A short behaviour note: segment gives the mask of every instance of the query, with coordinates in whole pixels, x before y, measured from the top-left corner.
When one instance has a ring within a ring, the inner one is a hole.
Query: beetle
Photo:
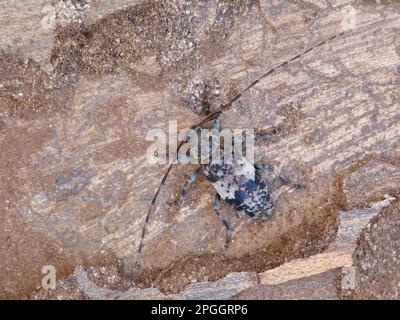
[[[262,176],[261,172],[270,170],[269,164],[252,164],[242,157],[237,157],[231,163],[217,162],[213,162],[203,165],[197,170],[189,176],[183,187],[182,191],[175,203],[179,206],[187,192],[189,186],[195,181],[198,174],[203,173],[213,186],[217,192],[214,204],[214,209],[227,229],[227,242],[229,242],[231,228],[228,221],[222,217],[219,211],[221,198],[229,205],[244,216],[251,219],[268,219],[273,215],[274,201],[276,196],[267,182]],[[231,107],[233,103],[239,99],[249,90],[262,80],[275,72],[279,69],[298,59],[320,46],[336,38],[345,34],[345,31],[326,39],[274,67],[270,68],[264,73],[226,103],[221,105],[218,109],[211,113],[199,122],[190,128],[200,133],[208,123],[214,123],[214,127],[219,129],[219,119],[220,115]],[[138,258],[142,250],[146,231],[146,226],[149,220],[162,186],[163,186],[172,168],[173,163],[171,163],[164,174],[152,199],[143,225],[138,250]],[[284,184],[289,186],[288,181],[272,170],[273,175]],[[291,188],[303,188],[304,186],[295,183]],[[181,149],[185,142],[183,141],[178,145],[177,152]],[[220,150],[211,150],[211,152],[220,152]],[[139,257],[136,264],[139,265]]]
[[[213,121],[212,130],[197,128],[195,141],[189,141],[193,138],[187,139],[188,142],[192,142],[191,150],[194,143],[197,144],[194,157],[195,163],[201,163],[200,167],[190,175],[184,184],[181,193],[173,203],[177,206],[181,205],[188,191],[189,186],[195,182],[199,174],[203,174],[213,186],[216,192],[213,208],[215,212],[220,218],[227,230],[226,242],[229,243],[232,229],[228,220],[222,216],[220,209],[221,199],[235,210],[235,212],[247,218],[255,220],[261,219],[268,220],[272,215],[274,201],[278,197],[280,189],[273,191],[273,182],[266,178],[266,174],[272,173],[275,179],[279,180],[283,185],[290,186],[290,189],[299,189],[305,187],[299,184],[290,185],[280,174],[276,173],[272,166],[267,164],[253,163],[253,158],[245,157],[254,150],[252,150],[253,145],[243,144],[248,141],[247,135],[239,134],[235,134],[230,130],[224,129],[225,136],[223,134],[224,145],[223,150],[220,146],[221,136],[219,117]],[[180,157],[180,162],[186,162],[188,158],[185,153],[185,161]],[[205,158],[206,163],[202,163]],[[243,154],[244,149],[247,151]],[[203,135],[206,130],[207,133]]]

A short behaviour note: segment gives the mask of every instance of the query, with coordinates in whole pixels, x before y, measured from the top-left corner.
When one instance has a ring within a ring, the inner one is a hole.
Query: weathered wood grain
[[[394,198],[375,203],[373,207],[363,210],[340,213],[340,225],[336,239],[325,252],[303,259],[298,259],[287,262],[276,268],[258,274],[254,272],[233,273],[220,280],[213,282],[202,282],[189,285],[179,294],[167,295],[155,290],[132,290],[121,292],[104,288],[97,286],[88,280],[85,272],[80,266],[74,271],[78,284],[78,289],[92,299],[136,299],[140,298],[147,299],[157,298],[166,299],[208,299],[208,300],[237,298],[242,299],[254,299],[269,298],[282,299],[286,298],[307,299],[339,299],[336,286],[342,267],[351,267],[353,263],[352,255],[358,238],[362,230],[368,225],[369,221],[379,213],[383,208],[387,207]]]
[[[315,50],[262,81],[220,118],[223,128],[255,128],[257,140],[257,159],[273,163],[288,179],[307,185],[306,189],[285,194],[277,200],[275,217],[265,224],[236,218],[227,206],[222,207],[234,224],[233,243],[224,249],[224,228],[212,210],[213,189],[201,177],[180,209],[168,206],[193,167],[176,166],[162,191],[149,225],[139,272],[153,284],[168,293],[186,292],[188,297],[207,296],[207,290],[195,285],[184,290],[193,277],[200,281],[220,281],[233,287],[225,292],[219,287],[212,292],[215,297],[227,298],[255,284],[250,272],[223,279],[229,273],[259,271],[261,282],[270,285],[312,275],[350,263],[349,247],[326,249],[336,237],[339,209],[367,208],[371,203],[398,192],[397,175],[399,162],[400,104],[399,80],[400,76],[400,4],[376,4],[370,1],[235,1],[229,6],[226,1],[193,2],[187,9],[182,1],[152,2],[147,8],[142,1],[93,1],[85,11],[62,7],[59,1],[0,1],[0,47],[13,57],[18,49],[21,58],[1,58],[0,117],[1,180],[0,209],[2,218],[0,255],[13,257],[17,251],[25,260],[11,259],[0,265],[0,272],[7,275],[0,284],[1,289],[16,286],[4,296],[19,296],[39,287],[43,262],[56,265],[60,277],[71,273],[76,265],[120,261],[122,272],[136,276],[137,247],[146,209],[166,168],[145,163],[145,150],[150,144],[145,138],[148,128],[168,129],[168,120],[176,120],[181,129],[200,119],[185,102],[194,78],[204,82],[219,80],[221,94],[213,100],[214,107],[246,86],[271,66],[277,65],[316,43],[346,30],[345,35]],[[54,109],[45,103],[30,113],[32,92],[41,92],[44,83],[46,91],[64,99]],[[340,216],[341,221],[358,222],[338,237],[353,238],[369,216],[365,213],[361,217]],[[53,246],[51,250],[30,241],[30,232],[12,232],[19,220]],[[32,81],[34,65],[24,62],[24,57],[33,58],[47,74],[46,81]],[[166,32],[158,17],[182,16],[182,21],[165,21],[168,27],[182,32]],[[150,14],[142,20],[135,18],[134,4]],[[83,21],[87,30],[66,29],[69,21],[78,24]],[[51,12],[46,6],[54,5],[54,24],[48,22]],[[370,166],[381,168],[379,175],[364,169]],[[25,112],[12,114],[14,104]],[[29,264],[31,252],[36,250],[38,256]],[[19,275],[26,273],[28,278],[21,280]],[[368,183],[377,178],[379,183]]]

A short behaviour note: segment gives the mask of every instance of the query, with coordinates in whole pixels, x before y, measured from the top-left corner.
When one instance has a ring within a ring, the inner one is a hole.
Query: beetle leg
[[[282,184],[287,185],[289,184],[286,179],[279,174],[273,166],[268,163],[255,163],[254,166],[256,170],[262,173],[269,174],[267,175],[271,174],[275,177],[274,178],[279,180]]]
[[[229,244],[231,240],[231,237],[232,229],[228,220],[221,215],[220,210],[221,198],[219,194],[217,193],[215,197],[214,203],[213,207],[215,212],[218,216],[225,227],[227,231],[226,236],[226,244]]]
[[[287,180],[286,178],[279,174],[273,166],[267,163],[255,163],[254,165],[255,169],[261,172],[263,172],[267,174],[272,173],[275,179],[279,180],[282,184],[290,188],[291,189],[304,189],[305,187],[304,185],[298,184],[290,184]]]
[[[199,168],[190,175],[185,182],[180,193],[180,194],[174,202],[175,205],[179,207],[180,207],[182,203],[188,192],[189,187],[197,180],[198,175],[200,171],[200,168]]]

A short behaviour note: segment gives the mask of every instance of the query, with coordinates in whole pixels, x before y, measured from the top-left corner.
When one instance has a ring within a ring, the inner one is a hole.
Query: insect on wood
[[[214,203],[214,209],[227,229],[227,241],[229,242],[230,233],[231,229],[229,223],[220,213],[220,201],[223,200],[240,214],[247,218],[254,219],[267,219],[271,217],[273,213],[274,203],[276,196],[270,186],[263,177],[262,171],[270,170],[269,166],[264,164],[253,164],[247,161],[245,157],[234,157],[232,161],[224,163],[222,155],[222,161],[203,164],[188,178],[183,187],[182,191],[175,204],[180,205],[190,185],[195,181],[198,174],[204,174],[207,179],[211,182],[217,193]],[[213,128],[219,130],[219,118],[221,114],[231,108],[234,102],[241,98],[244,94],[261,81],[275,72],[279,69],[299,59],[316,48],[340,36],[345,34],[342,32],[322,41],[287,60],[269,69],[226,103],[222,105],[203,119],[190,128],[200,133],[208,124],[213,123]],[[151,201],[148,211],[144,220],[138,250],[137,266],[139,265],[140,255],[143,249],[144,241],[146,233],[146,227],[154,208],[161,189],[173,167],[173,163],[171,163],[166,170]],[[272,170],[273,176],[283,184],[293,188],[301,188],[304,186],[297,184],[290,185],[285,179]],[[177,149],[178,152],[187,141],[183,141],[178,144]],[[217,152],[221,152],[219,148]]]

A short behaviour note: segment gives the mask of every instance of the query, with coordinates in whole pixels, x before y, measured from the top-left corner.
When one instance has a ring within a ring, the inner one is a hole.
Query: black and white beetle
[[[227,242],[229,242],[231,229],[230,224],[227,219],[220,214],[220,205],[221,199],[235,210],[238,214],[250,219],[269,219],[272,215],[273,205],[274,201],[279,195],[279,190],[272,191],[272,183],[266,179],[264,173],[270,173],[284,185],[289,186],[289,183],[281,176],[274,171],[270,165],[253,163],[249,161],[243,153],[243,136],[239,138],[241,152],[235,152],[229,148],[227,153],[223,152],[219,145],[221,138],[217,133],[220,132],[219,120],[218,118],[213,121],[213,131],[210,135],[206,135],[206,140],[201,140],[201,133],[204,129],[198,128],[198,141],[201,141],[198,146],[197,150],[201,150],[196,155],[195,163],[201,163],[200,159],[208,158],[209,162],[200,166],[201,167],[191,174],[185,183],[180,196],[176,199],[175,204],[179,207],[187,193],[189,186],[195,182],[198,174],[202,173],[210,181],[217,193],[214,202],[214,210],[220,218],[227,229]],[[304,187],[298,184],[295,184],[290,187],[298,189]],[[232,135],[232,143],[238,139]],[[225,159],[226,155],[230,155],[229,160]],[[216,154],[215,158],[212,156]]]
[[[204,174],[211,183],[217,192],[216,198],[214,204],[214,209],[221,219],[228,231],[228,242],[230,227],[228,221],[221,217],[219,210],[221,198],[229,205],[244,216],[251,219],[270,218],[272,214],[274,202],[276,196],[260,173],[266,167],[263,165],[251,165],[243,156],[235,159],[230,163],[211,163],[203,165],[190,176],[185,183],[180,196],[175,202],[178,206],[187,192],[188,187],[195,181],[197,176],[200,172]],[[227,103],[222,105],[215,111],[210,114],[201,121],[190,128],[197,130],[202,130],[206,124],[213,122],[218,129],[219,127],[219,117],[222,113],[230,108],[234,102],[263,79],[273,73],[278,69],[283,67],[296,60],[318,47],[344,34],[344,31],[316,44],[303,52],[280,64],[275,67],[271,68],[234,97]],[[142,250],[146,231],[146,227],[160,191],[161,187],[165,182],[174,164],[170,164],[163,177],[153,197],[143,225],[138,252],[139,256]],[[280,180],[283,184],[288,185],[284,178],[273,172],[274,176]],[[292,185],[292,188],[302,188],[302,185]],[[178,146],[178,152],[184,143],[185,142],[181,142]],[[139,263],[139,257],[136,262]]]

